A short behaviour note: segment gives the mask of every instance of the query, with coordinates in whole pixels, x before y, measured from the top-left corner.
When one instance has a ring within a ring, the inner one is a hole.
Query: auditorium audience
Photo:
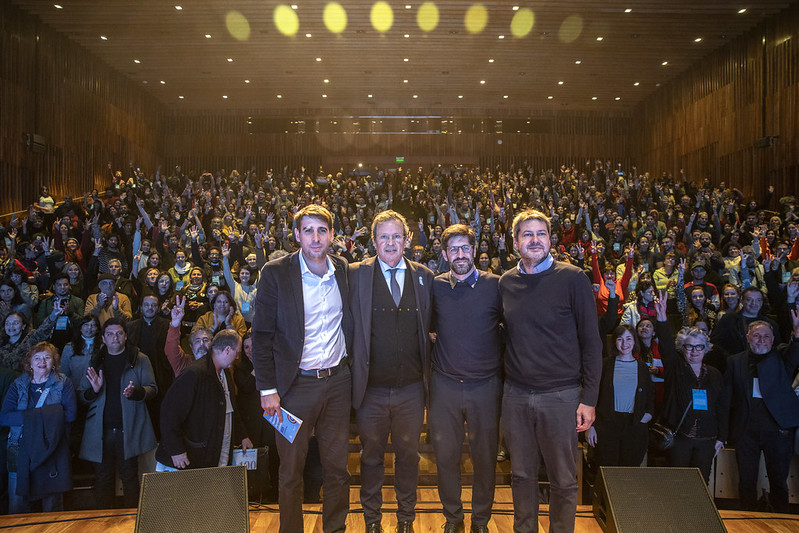
[[[410,169],[361,168],[328,172],[297,169],[195,172],[114,172],[107,188],[84,193],[83,207],[67,195],[59,206],[44,187],[29,210],[0,228],[0,364],[10,372],[23,370],[23,356],[44,339],[63,347],[60,370],[84,403],[77,411],[76,430],[87,424],[81,454],[97,464],[97,506],[113,506],[110,487],[114,466],[120,467],[127,506],[136,504],[135,457],[156,446],[152,430],[158,431],[158,409],[151,403],[153,429],[144,399],[163,399],[174,378],[210,351],[213,334],[230,327],[249,343],[248,329],[253,320],[259,269],[268,261],[297,250],[292,219],[296,210],[315,202],[333,213],[332,253],[351,263],[377,254],[368,229],[377,213],[391,209],[404,215],[411,224],[405,256],[439,273],[450,270],[441,248],[442,231],[456,222],[470,226],[476,236],[476,268],[502,275],[518,262],[509,225],[517,213],[531,206],[552,217],[552,257],[580,267],[594,284],[597,311],[604,333],[623,323],[608,348],[615,354],[606,364],[598,422],[591,436],[599,451],[610,443],[614,449],[599,453],[600,464],[641,464],[647,419],[653,415],[675,427],[688,406],[687,415],[666,460],[673,466],[698,466],[707,481],[713,455],[720,449],[715,402],[728,357],[752,349],[747,333],[752,323],[763,320],[774,332],[774,348],[795,329],[791,313],[799,299],[799,231],[794,196],[775,197],[773,186],[751,198],[723,183],[693,182],[683,174],[649,174],[614,166],[610,161],[593,161],[538,171],[525,165],[508,169],[446,166]],[[249,359],[241,356],[232,366],[242,418],[256,444],[274,443],[274,435],[261,418]],[[618,389],[634,379],[644,397],[620,408]],[[134,366],[113,368],[113,387],[97,372],[121,355]],[[616,382],[617,366],[631,364],[637,371]],[[696,390],[707,392],[708,411],[696,407]],[[132,424],[142,431],[134,437],[112,433]],[[51,357],[51,377],[59,374],[58,357]],[[740,402],[732,401],[733,419],[740,418]],[[633,451],[614,446],[624,441],[635,443]],[[196,366],[211,376],[220,368]],[[170,442],[165,449],[181,452],[180,445]],[[165,465],[181,453],[167,453]],[[625,430],[634,432],[635,439],[624,439]],[[680,326],[697,327],[675,335]],[[111,419],[101,413],[111,405]],[[126,321],[137,317],[130,330]]]

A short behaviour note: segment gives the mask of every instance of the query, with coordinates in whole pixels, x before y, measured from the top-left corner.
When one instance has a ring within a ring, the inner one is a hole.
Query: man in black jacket
[[[799,363],[799,315],[791,309],[793,334],[789,344],[774,348],[775,333],[771,324],[763,321],[751,322],[747,335],[748,349],[733,356],[728,361],[722,398],[722,410],[719,423],[719,438],[725,443],[728,439],[734,444],[739,472],[739,498],[745,509],[754,510],[757,498],[757,484],[760,452],[763,452],[769,483],[769,499],[776,512],[787,513],[789,509],[787,481],[792,454],[794,430],[799,424],[799,400],[792,388],[792,380]]]
[[[210,354],[196,361],[177,377],[166,396],[161,413],[162,440],[156,452],[157,471],[230,465],[233,443],[240,440],[242,448],[245,452],[253,446],[249,438],[244,435],[245,429],[240,417],[233,405],[232,380],[228,370],[237,358],[241,348],[241,337],[233,330],[222,330],[214,337]]]

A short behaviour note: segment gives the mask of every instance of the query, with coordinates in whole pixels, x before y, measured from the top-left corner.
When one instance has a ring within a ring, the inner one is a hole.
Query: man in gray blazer
[[[349,475],[347,468],[351,394],[350,349],[352,334],[352,318],[348,304],[349,296],[346,261],[327,254],[332,238],[333,217],[328,210],[316,205],[308,205],[294,215],[295,237],[300,246],[300,251],[270,262],[263,267],[259,280],[256,311],[252,325],[252,360],[263,409],[269,415],[277,414],[282,421],[281,406],[301,419],[303,423],[293,444],[280,435],[275,438],[280,459],[279,484],[280,533],[295,533],[303,530],[302,505],[302,481],[309,440],[314,433],[318,439],[323,472],[323,528],[326,533],[344,531],[349,505]]]
[[[412,533],[415,512],[418,466],[418,446],[423,423],[426,391],[430,368],[430,338],[432,272],[422,265],[405,259],[403,253],[409,234],[407,222],[401,214],[389,210],[377,214],[372,225],[372,237],[378,258],[370,258],[350,266],[351,304],[355,330],[353,342],[353,405],[362,446],[361,461],[361,497],[367,533],[381,533],[382,488],[384,477],[384,456],[390,435],[396,462],[394,486],[397,498],[397,532]]]

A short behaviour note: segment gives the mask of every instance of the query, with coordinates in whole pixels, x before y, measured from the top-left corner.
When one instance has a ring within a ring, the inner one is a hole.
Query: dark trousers
[[[124,459],[124,435],[121,428],[105,428],[102,443],[103,448],[102,461],[95,464],[95,492],[97,507],[103,509],[114,507],[115,491],[115,469],[118,468],[123,487],[123,505],[127,508],[134,508],[138,506],[139,487],[138,464],[138,456]]]
[[[793,450],[793,431],[784,430],[774,431],[744,431],[738,439],[735,445],[736,455],[739,473],[739,498],[744,509],[751,510],[756,510],[757,500],[757,486],[760,452],[763,452],[769,484],[769,500],[775,512],[784,513],[789,513],[789,499],[787,482]]]
[[[315,434],[318,441],[322,470],[324,498],[323,503],[323,529],[324,533],[343,532],[349,507],[349,474],[347,470],[350,410],[351,406],[351,374],[347,366],[329,378],[319,379],[315,377],[298,376],[282,400],[280,405],[304,421],[293,443],[289,443],[282,435],[276,435],[276,445],[280,457],[279,486],[280,533],[297,533],[303,531],[302,505],[303,501],[303,475],[310,438]]]
[[[461,497],[461,462],[462,446],[465,436],[464,424],[468,425],[468,433],[474,474],[472,492],[472,524],[486,525],[490,519],[494,495],[501,391],[502,384],[498,375],[479,382],[462,382],[433,371],[430,389],[430,408],[428,414],[438,474],[437,478],[439,495],[447,522],[455,523],[464,521],[464,512]]]
[[[640,466],[646,453],[648,444],[648,424],[633,419],[632,413],[621,413],[615,411],[604,416],[596,422],[597,440],[595,452],[597,466]]]
[[[362,446],[361,459],[361,503],[366,524],[379,523],[382,517],[382,489],[385,471],[384,460],[390,434],[395,460],[395,481],[394,485],[398,508],[397,521],[413,521],[415,517],[415,507],[417,499],[418,465],[419,459],[418,450],[424,415],[424,388],[421,381],[401,388],[381,387],[367,387],[361,407],[356,412],[356,420]]]
[[[502,403],[502,427],[504,439],[511,459],[511,478],[514,509],[514,533],[538,533],[538,486],[540,461],[543,457],[550,485],[550,533],[574,532],[578,490],[576,466],[577,450],[576,413],[580,397],[580,387],[552,392],[537,392],[505,382]]]
[[[709,483],[709,479],[712,466],[712,462],[715,455],[715,438],[689,438],[682,435],[676,435],[673,447],[667,451],[667,457],[668,465],[672,467],[695,467],[699,468],[706,482]]]

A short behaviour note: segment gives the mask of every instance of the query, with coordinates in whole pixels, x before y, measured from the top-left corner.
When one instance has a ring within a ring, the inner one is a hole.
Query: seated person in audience
[[[186,302],[184,297],[176,296],[176,302],[171,311],[171,319],[164,350],[175,375],[179,375],[190,363],[206,355],[210,349],[213,334],[208,328],[194,328],[189,335],[189,343],[192,353],[186,354],[180,346],[181,332],[181,326],[185,312],[185,306]]]
[[[211,301],[211,310],[198,318],[193,329],[204,328],[216,333],[222,329],[235,329],[242,336],[246,333],[247,327],[243,318],[238,311],[236,304],[229,292],[225,290],[220,290]]]
[[[132,310],[131,303],[128,297],[115,289],[116,279],[113,274],[107,273],[100,275],[98,282],[100,292],[90,295],[87,299],[85,309],[85,314],[96,316],[102,326],[105,322],[111,318],[115,318],[132,319]]]
[[[56,275],[53,281],[53,294],[40,302],[36,317],[36,326],[41,325],[52,312],[55,307],[61,307],[65,309],[64,313],[60,315],[56,323],[54,333],[51,341],[59,350],[63,348],[65,344],[71,340],[84,314],[85,304],[80,298],[72,295],[68,275],[61,273]]]
[[[19,291],[18,286],[9,280],[0,281],[0,320],[4,320],[11,312],[18,312],[30,320],[33,314],[31,306],[24,301]]]
[[[58,319],[65,310],[57,306],[39,327],[34,330],[30,328],[28,319],[22,314],[18,312],[13,312],[6,316],[3,325],[3,329],[0,333],[0,365],[15,371],[22,371],[22,359],[27,353],[30,347],[51,337]]]

